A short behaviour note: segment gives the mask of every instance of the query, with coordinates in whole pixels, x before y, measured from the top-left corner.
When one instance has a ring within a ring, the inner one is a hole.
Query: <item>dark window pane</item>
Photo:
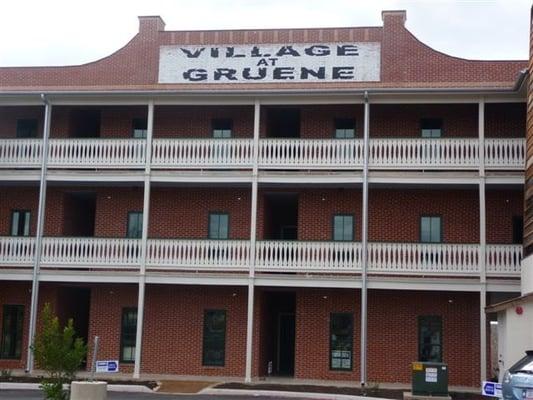
[[[442,135],[442,120],[440,119],[430,118],[432,119],[421,119],[421,136],[424,138],[440,138]]]
[[[225,213],[211,213],[209,216],[209,231],[208,235],[210,239],[228,239],[229,235],[229,215]]]
[[[442,318],[439,316],[422,316],[418,318],[419,338],[419,361],[442,362]]]
[[[206,310],[204,314],[203,350],[202,363],[207,366],[224,366],[225,360],[225,345],[226,323],[226,312],[223,310]]]
[[[22,342],[23,324],[24,306],[20,305],[4,305],[3,309],[2,328],[2,336],[0,352],[0,358],[7,359],[19,359],[21,356]]]
[[[141,238],[142,234],[143,212],[130,212],[128,213],[127,236],[129,238]]]
[[[214,119],[212,122],[212,130],[213,138],[231,138],[232,134],[232,126],[233,124],[231,119]]]
[[[355,119],[345,118],[335,119],[335,138],[345,139],[354,138],[355,136]]]
[[[348,313],[332,313],[330,316],[330,369],[335,370],[352,370],[353,332],[353,315]]]
[[[38,122],[37,119],[17,119],[17,129],[16,134],[17,138],[33,138],[37,137]]]
[[[132,134],[133,138],[138,138],[142,139],[146,138],[147,132],[147,119],[145,118],[136,118],[138,119],[133,119],[133,130]]]
[[[442,237],[441,217],[437,216],[422,216],[420,220],[420,241],[424,243],[442,243]]]
[[[12,210],[11,227],[11,236],[30,236],[30,215],[31,215],[30,211],[24,210]]]
[[[523,242],[523,217],[521,216],[514,216],[512,220],[512,225],[513,235],[512,240],[513,244],[522,244]]]
[[[353,235],[354,229],[353,216],[349,215],[335,215],[333,219],[333,225],[334,223],[333,232],[333,241],[353,241]]]
[[[135,360],[136,339],[137,319],[137,308],[124,308],[122,312],[121,335],[121,343],[120,360],[123,362],[134,362]]]

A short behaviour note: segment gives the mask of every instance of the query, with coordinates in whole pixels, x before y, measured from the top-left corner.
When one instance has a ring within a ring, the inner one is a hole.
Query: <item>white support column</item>
[[[362,212],[362,270],[361,279],[362,283],[361,290],[361,338],[360,361],[360,372],[361,386],[365,386],[367,379],[367,273],[368,251],[368,170],[369,148],[369,117],[370,109],[368,96],[368,92],[365,92],[364,97],[364,148],[363,171],[363,181]]]
[[[38,310],[39,280],[40,267],[42,247],[42,242],[45,219],[46,196],[47,184],[46,186],[48,151],[48,146],[50,131],[52,106],[45,96],[41,95],[45,105],[45,110],[43,130],[43,140],[41,158],[41,167],[37,224],[34,254],[34,260],[31,295],[30,315],[26,367],[26,373],[32,373],[34,366],[34,359],[33,352],[31,348],[33,344],[35,335]]]
[[[254,137],[253,158],[252,183],[251,210],[250,233],[250,254],[249,277],[248,288],[247,323],[246,348],[245,382],[249,383],[252,379],[253,343],[253,329],[254,307],[254,285],[255,273],[256,251],[257,212],[258,192],[258,165],[259,143],[260,117],[260,102],[255,99],[254,106],[254,127],[253,133]]]
[[[153,131],[154,107],[153,101],[150,101],[148,105],[147,132],[146,138],[145,157],[144,192],[141,249],[139,278],[138,297],[136,337],[135,360],[133,378],[138,379],[140,375],[142,348],[143,327],[144,317],[145,289],[148,233],[149,223],[150,199],[150,194],[151,184],[150,180],[151,168],[151,154]]]
[[[480,382],[486,380],[487,374],[487,344],[486,313],[485,313],[487,289],[486,280],[486,212],[485,189],[485,157],[484,134],[484,123],[485,103],[483,98],[481,98],[478,105],[478,122],[479,144],[479,212],[479,235],[480,239],[479,254],[480,286]]]

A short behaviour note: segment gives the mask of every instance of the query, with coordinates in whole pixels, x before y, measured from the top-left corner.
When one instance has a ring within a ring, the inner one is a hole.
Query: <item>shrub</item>
[[[81,338],[76,338],[76,333],[73,326],[73,320],[69,319],[66,325],[61,329],[58,318],[53,313],[48,302],[44,307],[42,315],[43,329],[36,336],[34,344],[32,347],[36,363],[46,372],[47,376],[41,381],[41,387],[45,395],[45,398],[51,400],[64,400],[68,399],[68,391],[63,390],[63,385],[70,382],[74,379],[76,371],[79,369],[86,355],[87,349]]]

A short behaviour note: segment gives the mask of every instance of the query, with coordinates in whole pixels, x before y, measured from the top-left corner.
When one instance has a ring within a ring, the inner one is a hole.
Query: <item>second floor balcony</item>
[[[414,169],[425,170],[474,170],[479,168],[482,154],[486,169],[499,170],[523,170],[525,159],[525,138],[485,138],[483,150],[479,140],[474,138],[373,138],[369,142],[369,169],[396,170]],[[263,169],[304,169],[355,170],[363,168],[364,139],[322,139],[264,138],[259,140],[257,165]],[[248,138],[210,139],[155,138],[152,143],[151,162],[152,168],[167,169],[250,169],[254,162],[254,140]],[[84,169],[99,168],[126,169],[137,169],[144,168],[146,161],[147,144],[145,139],[50,139],[48,150],[48,168]],[[39,168],[42,162],[43,139],[0,139],[0,168]]]
[[[377,275],[424,277],[479,277],[481,269],[479,244],[447,244],[369,242],[367,273]],[[257,241],[255,252],[255,272],[260,273],[292,273],[338,275],[359,275],[362,270],[362,246],[359,242],[278,241]],[[188,271],[207,272],[248,273],[252,262],[251,241],[242,240],[149,239],[147,243],[146,266],[148,272],[155,271],[169,273]],[[112,271],[118,274],[122,271],[137,271],[141,265],[141,239],[106,238],[45,237],[42,244],[41,265],[42,270],[69,270]],[[487,278],[519,278],[523,246],[508,244],[489,244],[486,248],[485,263]],[[33,267],[35,252],[35,237],[0,237],[0,269],[29,269]]]

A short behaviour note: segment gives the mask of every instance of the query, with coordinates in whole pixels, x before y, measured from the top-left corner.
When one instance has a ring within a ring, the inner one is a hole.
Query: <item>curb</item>
[[[272,390],[259,390],[237,389],[221,389],[207,388],[197,393],[197,394],[208,395],[234,395],[263,396],[281,398],[301,398],[312,399],[335,400],[388,400],[386,399],[364,396],[334,394],[311,392],[276,391]]]
[[[153,391],[147,387],[142,385],[134,385],[112,384],[108,384],[108,391],[113,392],[120,392],[143,393],[153,393]],[[0,390],[40,390],[40,384],[36,383],[22,383],[0,382]]]

